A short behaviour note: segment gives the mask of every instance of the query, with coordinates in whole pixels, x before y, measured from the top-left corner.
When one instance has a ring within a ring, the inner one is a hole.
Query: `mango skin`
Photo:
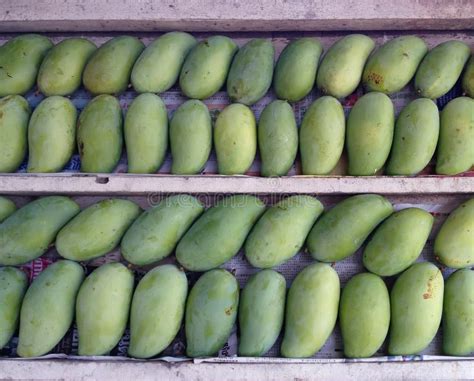
[[[188,288],[186,275],[175,266],[170,264],[156,267],[145,275],[138,284],[132,300],[130,316],[130,344],[128,350],[130,356],[138,358],[147,358],[155,356],[169,346],[179,331],[183,319]]]
[[[435,336],[440,325],[443,305],[444,281],[441,271],[433,264],[428,262],[421,262],[413,265],[403,273],[396,281],[391,292],[391,321],[388,353],[392,355],[412,355],[421,352],[428,346]]]
[[[80,86],[82,81],[82,74],[87,62],[96,49],[95,44],[88,40],[83,38],[67,38],[56,45],[48,52],[41,65],[38,74],[37,82],[39,90],[46,96],[58,95],[63,96],[71,94],[77,90]]]
[[[3,221],[17,210],[17,208],[14,202],[9,199],[5,197],[0,196],[0,223],[3,222]]]
[[[371,92],[363,96],[359,99],[351,110],[347,121],[346,144],[348,155],[348,174],[355,176],[366,176],[375,175],[384,165],[389,155],[392,145],[394,130],[394,107],[390,98],[385,94],[378,92]]]
[[[77,141],[81,162],[81,172],[98,173],[111,173],[117,165],[122,153],[123,140],[122,121],[122,112],[118,100],[110,95],[99,95],[90,101],[83,110],[78,118],[77,129]]]
[[[443,264],[451,268],[462,268],[474,266],[474,237],[472,232],[474,231],[474,197],[459,206],[450,214],[441,227],[435,239],[434,246],[434,253],[436,258]]]
[[[394,213],[379,226],[364,250],[363,257],[364,266],[371,272],[381,276],[391,276],[402,272],[415,262],[421,253],[432,229],[434,219],[432,215],[423,209],[415,208],[408,208]]]
[[[28,140],[29,154],[27,171],[31,173],[41,173],[60,172],[70,159],[74,151],[75,143],[77,111],[72,102],[68,99],[61,96],[52,96],[45,99],[36,107],[31,116],[28,128]]]
[[[340,284],[337,272],[327,264],[315,263],[304,268],[295,278],[288,292],[286,307],[284,336],[281,347],[282,357],[299,358],[311,357],[321,349],[333,331],[337,318],[340,293]]]
[[[365,88],[369,91],[378,91],[387,94],[392,94],[401,90],[409,83],[414,76],[421,61],[428,51],[427,45],[421,38],[414,36],[402,36],[393,39],[384,44],[373,53],[369,58],[365,66],[362,79]]]
[[[224,269],[217,269],[204,273],[198,280],[190,291],[186,306],[185,319],[185,328],[187,345],[186,352],[189,357],[202,357],[215,355],[222,347],[226,342],[230,335],[233,326],[236,320],[239,301],[239,286],[234,276]]]
[[[443,310],[443,352],[448,355],[461,356],[468,355],[474,352],[474,316],[473,312],[474,298],[473,292],[474,288],[474,271],[467,268],[455,272],[450,276],[446,282]]]
[[[474,55],[471,54],[471,57],[466,65],[462,80],[462,87],[466,95],[472,98],[474,98]]]
[[[16,171],[23,161],[27,152],[27,136],[28,122],[31,111],[29,104],[21,95],[11,95],[4,98],[0,99],[0,173],[7,173]]]
[[[345,135],[345,117],[343,108],[338,100],[330,96],[322,96],[312,103],[305,113],[302,122],[299,133],[299,139],[302,170],[302,175],[327,175],[334,169],[339,161],[343,151]]]
[[[471,54],[470,48],[466,43],[459,41],[453,40],[441,43],[427,53],[419,66],[415,76],[415,89],[418,95],[426,98],[435,99],[440,97],[447,93],[456,83],[461,74],[463,68]]]
[[[376,275],[368,273],[360,273],[351,278],[342,291],[339,309],[339,320],[344,346],[344,353],[346,357],[353,358],[361,358],[373,356],[382,345],[387,335],[390,322],[390,300],[387,288],[383,280]]]
[[[292,102],[296,102],[308,95],[313,88],[320,57],[323,51],[321,43],[316,38],[304,37],[291,42],[282,50],[275,68],[274,77],[274,88],[277,98]]]
[[[238,352],[240,356],[262,356],[271,348],[276,341],[280,333],[283,323],[285,306],[286,290],[286,280],[281,274],[273,270],[268,269],[258,272],[250,277],[241,294],[239,309],[239,321],[240,335]]]
[[[76,296],[84,278],[84,271],[81,265],[72,261],[62,260],[54,263],[46,268],[32,283],[25,294],[22,305],[20,319],[19,340],[17,352],[20,357],[35,357],[44,355],[53,349],[64,336],[69,329],[73,321]]]
[[[0,310],[0,349],[4,347],[10,340],[16,331],[18,324],[21,305],[25,293],[28,286],[28,281],[25,273],[19,269],[12,267],[2,267],[0,270],[0,304],[2,307]]]
[[[39,257],[46,252],[51,243],[53,243],[58,232],[64,225],[80,211],[80,207],[72,200],[67,197],[59,196],[51,196],[38,199],[27,204],[8,217],[0,226],[0,265],[18,265],[23,264]]]
[[[224,36],[212,36],[197,44],[190,52],[187,56],[182,67],[179,79],[179,83],[182,91],[187,97],[197,99],[205,99],[218,92],[225,83],[231,62],[238,48],[233,40]]]
[[[135,98],[128,109],[125,119],[124,126],[124,135],[127,154],[128,168],[128,173],[156,173],[161,166],[165,157],[168,145],[168,119],[166,107],[160,97],[154,94],[144,93]]]
[[[23,34],[10,40],[0,47],[0,98],[9,95],[25,94],[34,86],[40,65],[44,57],[53,44],[48,38],[37,34]]]
[[[163,200],[157,205],[146,211],[138,217],[126,232],[121,242],[121,255],[129,262],[136,265],[146,265],[160,260],[170,255],[174,250],[178,242],[198,216],[204,212],[204,207],[201,202],[192,196],[183,194],[183,195],[172,196]]]
[[[222,199],[209,209],[193,224],[180,241],[176,249],[176,258],[183,267],[191,271],[206,271],[219,266],[231,259],[241,248],[249,232],[265,209],[265,204],[259,199],[250,195],[234,195]]]
[[[183,32],[170,32],[162,35],[145,48],[135,63],[131,75],[131,82],[135,90],[140,93],[161,93],[167,91],[175,84],[177,80],[186,56],[197,43],[196,39],[190,34]]]
[[[91,273],[84,281],[78,293],[76,301],[76,320],[79,342],[78,353],[82,356],[104,355],[117,345],[125,330],[128,319],[134,284],[134,277],[132,272],[119,262],[104,264]]]
[[[257,131],[255,118],[251,109],[242,104],[231,104],[225,108],[218,116],[214,128],[214,141],[217,159],[218,169],[219,173],[225,175],[243,174],[249,169],[253,162],[256,154],[257,146]]]
[[[444,108],[440,115],[440,132],[437,151],[436,173],[446,175],[455,175],[469,170],[474,164],[474,152],[473,148],[474,144],[474,99],[467,97],[458,97],[449,102]]]
[[[64,258],[78,261],[84,261],[99,257],[111,251],[119,244],[121,239],[128,228],[139,215],[141,211],[140,207],[131,201],[122,199],[108,199],[97,202],[83,210],[65,226],[61,229],[56,239],[56,248],[59,254]]]
[[[334,262],[342,260],[357,251],[371,232],[386,218],[393,213],[393,207],[390,202],[380,195],[368,194],[352,196],[342,201],[322,216],[316,223],[310,232],[307,239],[307,246],[312,257],[321,262]]]
[[[324,207],[316,198],[309,196],[299,195],[286,198],[276,204],[267,210],[258,221],[247,238],[245,245],[245,254],[247,259],[252,266],[260,268],[268,268],[280,265],[296,255],[302,248],[309,232],[317,219],[323,211]]]
[[[316,82],[318,87],[324,94],[331,95],[336,98],[342,98],[347,96],[355,91],[360,82],[365,64],[369,55],[375,47],[374,41],[367,36],[359,34],[353,34],[344,37],[331,46],[323,58],[318,70]]]

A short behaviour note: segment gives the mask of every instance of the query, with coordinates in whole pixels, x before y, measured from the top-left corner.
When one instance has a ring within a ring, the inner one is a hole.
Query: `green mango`
[[[77,128],[77,139],[78,149],[81,160],[81,172],[102,173],[111,173],[117,165],[122,153],[123,138],[122,125],[122,112],[118,100],[112,96],[108,95],[100,95],[91,100],[82,111],[78,119]]]
[[[214,141],[217,159],[218,168],[219,174],[228,175],[243,174],[249,169],[253,162],[256,154],[257,144],[257,133],[255,117],[251,109],[243,104],[232,104],[228,106],[219,114],[215,123],[214,134]]]
[[[247,238],[245,245],[245,254],[247,259],[252,266],[260,268],[268,268],[280,265],[295,256],[301,249],[309,232],[317,219],[323,211],[324,207],[317,199],[311,196],[297,195],[282,200],[267,210],[258,221]]]
[[[381,276],[391,276],[402,272],[415,262],[421,253],[430,234],[434,219],[432,215],[423,209],[415,208],[408,208],[394,213],[379,226],[365,248],[363,255],[363,262],[365,267],[371,272]]]
[[[170,89],[176,82],[186,57],[190,51],[197,43],[196,39],[190,34],[183,32],[170,32],[162,35],[145,48],[135,63],[131,75],[131,82],[135,90],[140,93],[161,93]]]
[[[176,249],[176,258],[183,267],[191,271],[206,271],[219,266],[231,259],[239,251],[252,227],[265,209],[265,204],[259,199],[250,195],[234,195],[222,199],[204,213],[190,228],[179,242]]]
[[[229,337],[237,316],[237,311],[239,300],[239,286],[234,276],[224,269],[216,269],[204,273],[198,280],[190,291],[186,306],[185,321],[186,342],[187,342],[186,352],[189,357],[202,357],[215,355],[223,346]]]
[[[443,311],[443,351],[446,355],[463,356],[467,356],[474,352],[474,315],[473,311],[474,301],[474,271],[467,268],[455,272],[450,276],[446,282]]]
[[[413,265],[403,273],[396,281],[391,292],[391,322],[388,352],[392,355],[414,355],[424,350],[434,338],[440,326],[443,304],[444,283],[442,273],[434,264],[427,262],[421,262]]]
[[[76,304],[76,321],[79,341],[78,352],[80,356],[98,356],[107,354],[117,345],[125,330],[128,319],[134,284],[134,275],[127,267],[117,262],[112,262],[101,266],[92,272],[84,281],[77,295]]]
[[[296,102],[308,95],[314,86],[319,60],[323,50],[321,43],[316,38],[304,37],[293,41],[286,46],[281,53],[275,68],[274,79],[274,88],[277,98],[292,102]]]
[[[288,175],[287,174],[293,164],[296,157],[298,146],[298,131],[293,110],[286,101],[276,100],[266,106],[261,114],[258,126],[257,137],[261,162],[261,175],[265,177],[280,176]]]
[[[39,68],[42,61],[48,51],[53,45],[49,39],[43,36],[36,34],[24,34],[11,39],[0,47],[0,98],[8,95],[25,94],[34,86]]]
[[[452,100],[445,106],[440,115],[440,131],[437,152],[436,174],[455,175],[470,170],[474,163],[474,99],[467,97],[459,97]]]
[[[295,278],[288,292],[286,307],[284,336],[281,346],[281,353],[283,357],[299,358],[310,357],[320,350],[331,334],[336,323],[340,293],[340,282],[337,272],[327,264],[315,263],[304,268]]]
[[[434,253],[436,258],[443,264],[452,268],[462,268],[474,266],[474,198],[470,199],[459,206],[450,214],[441,227],[435,239],[434,246]]]
[[[335,168],[340,159],[344,147],[345,129],[345,117],[343,108],[338,100],[330,96],[323,96],[314,101],[305,113],[302,122],[299,133],[299,137],[302,172],[303,175],[327,175]]]
[[[156,173],[161,166],[165,157],[168,145],[168,120],[166,107],[160,97],[154,94],[148,93],[144,93],[135,98],[130,105],[127,112],[124,123],[124,134],[128,163],[128,173]]]
[[[392,94],[401,90],[409,83],[414,76],[421,61],[428,51],[427,45],[421,38],[414,36],[402,36],[388,41],[375,51],[369,58],[365,66],[362,78],[363,85],[369,91],[378,91],[388,94]]]
[[[344,356],[351,358],[361,358],[373,356],[382,345],[387,335],[390,322],[390,300],[387,288],[383,280],[376,275],[368,273],[363,273],[355,275],[351,278],[342,291],[339,309],[339,319],[344,349]]]
[[[28,140],[29,154],[27,171],[31,173],[41,173],[60,172],[70,159],[74,151],[75,142],[77,111],[73,103],[68,99],[61,96],[52,96],[45,99],[36,107],[31,116],[28,128]]]
[[[320,64],[316,80],[317,86],[324,94],[331,95],[337,98],[342,98],[347,96],[354,92],[360,83],[364,67],[368,57],[376,45],[373,40],[367,36],[360,34],[353,34],[344,37],[336,42],[327,52]]]
[[[98,48],[92,55],[86,65],[83,74],[83,83],[85,88],[93,94],[115,94],[120,93],[126,90],[128,86],[132,69],[135,62],[144,48],[144,44],[136,38],[131,36],[120,36],[111,39]]]
[[[198,174],[204,167],[208,159],[212,146],[212,123],[208,108],[204,103],[198,100],[188,100],[179,106],[174,113],[170,123],[170,143],[172,158],[171,172],[174,174]]]
[[[466,95],[467,95],[472,98],[474,98],[474,55],[471,54],[471,57],[468,62],[466,66],[462,80],[462,87]]]
[[[18,265],[26,263],[41,256],[49,247],[54,241],[59,230],[72,218],[80,211],[80,207],[72,200],[67,197],[59,196],[50,196],[38,199],[29,203],[12,214],[0,226],[0,265]]]
[[[261,356],[268,352],[277,340],[283,325],[286,291],[286,282],[284,277],[279,273],[273,270],[266,269],[251,276],[242,292],[239,307],[239,319],[240,337],[238,351],[240,356]]]
[[[32,283],[25,294],[21,308],[19,338],[17,353],[20,357],[36,357],[44,355],[51,351],[60,341],[68,331],[73,321],[76,296],[84,278],[84,271],[80,264],[65,260],[60,260],[47,267]]]
[[[12,267],[2,267],[0,270],[0,304],[2,307],[0,310],[0,350],[11,340],[17,328],[18,324],[21,305],[22,301],[28,285],[28,281],[25,273],[19,269]]]
[[[393,213],[393,207],[389,201],[380,195],[370,194],[351,196],[342,201],[322,216],[316,223],[310,232],[307,239],[307,246],[312,257],[319,261],[326,262],[334,262],[339,261],[349,256],[358,250],[370,233],[386,218]]]
[[[28,122],[31,110],[27,101],[21,95],[13,95],[0,99],[0,173],[7,173],[16,171],[23,161],[27,152],[27,136]]]
[[[233,40],[224,36],[211,36],[198,44],[190,51],[185,60],[180,73],[179,82],[182,91],[188,98],[204,99],[209,97],[218,92],[225,83],[231,62],[238,48]]]
[[[378,92],[371,92],[361,97],[350,111],[347,122],[346,144],[348,156],[348,174],[355,176],[364,176],[375,175],[384,165],[389,155],[391,149],[394,131],[394,107],[390,98],[385,94]]]
[[[0,223],[2,222],[17,210],[17,208],[14,202],[9,199],[5,197],[0,196]]]
[[[450,41],[446,41],[438,45],[427,53],[419,66],[415,76],[415,89],[418,95],[428,98],[435,99],[440,97],[447,93],[456,83],[460,76],[464,66],[468,60],[471,53],[470,48],[466,43],[459,41],[454,40]]]
[[[169,197],[163,200],[157,205],[146,211],[139,217],[134,222],[124,235],[121,244],[121,255],[129,262],[136,265],[147,265],[160,260],[170,255],[174,250],[178,242],[188,229],[197,217],[203,213],[204,207],[201,202],[192,196],[183,194]]]
[[[145,275],[139,283],[136,289],[132,300],[130,316],[130,344],[128,350],[130,356],[138,358],[149,358],[158,354],[171,344],[179,330],[183,319],[188,288],[186,275],[175,266],[170,264],[156,267]]]
[[[131,201],[123,199],[107,199],[98,202],[81,211],[80,213],[61,229],[57,236],[56,243],[56,249],[63,258],[79,261],[85,261],[102,256],[113,250],[119,243],[128,228],[139,215],[141,211],[140,207]]]
[[[95,44],[84,38],[67,38],[59,43],[50,50],[44,59],[39,69],[37,81],[39,90],[46,96],[59,95],[64,96],[74,93],[81,85],[83,71],[87,62],[91,56],[96,50]]]

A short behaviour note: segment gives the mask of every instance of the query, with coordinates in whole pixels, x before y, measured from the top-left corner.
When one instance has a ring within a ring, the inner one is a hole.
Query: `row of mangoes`
[[[8,210],[9,216],[0,225],[0,265],[20,265],[39,257],[55,242],[56,250],[63,258],[76,261],[88,261],[105,255],[120,245],[121,254],[132,265],[149,265],[175,253],[178,263],[189,271],[206,271],[221,266],[233,257],[244,247],[245,255],[251,265],[258,268],[271,268],[286,262],[300,252],[305,244],[312,257],[318,261],[331,263],[343,260],[357,251],[372,232],[375,232],[364,249],[363,262],[368,270],[380,276],[396,275],[414,263],[421,253],[432,229],[433,216],[425,210],[412,207],[395,212],[391,203],[381,195],[367,194],[347,198],[325,213],[323,205],[315,197],[302,195],[288,197],[268,208],[260,199],[249,195],[236,195],[223,198],[205,211],[201,202],[191,195],[178,195],[165,198],[157,205],[143,212],[137,204],[127,199],[108,199],[100,201],[80,211],[79,206],[70,198],[59,196],[44,197],[31,202],[15,212],[10,200],[1,198],[0,209]],[[451,213],[437,234],[434,244],[434,254],[443,265],[454,268],[474,266],[474,198],[463,203]]]
[[[294,40],[283,50],[274,69],[274,48],[270,40],[257,38],[249,41],[240,49],[232,39],[224,36],[212,36],[198,43],[193,36],[182,32],[173,32],[162,35],[147,47],[135,37],[123,36],[113,38],[98,48],[90,41],[80,38],[67,39],[54,46],[47,37],[31,34],[14,37],[0,48],[0,96],[26,93],[37,81],[39,90],[47,96],[72,94],[83,83],[85,88],[94,94],[115,94],[125,91],[131,82],[137,92],[161,93],[172,87],[178,79],[182,92],[190,98],[205,99],[218,92],[227,81],[227,92],[232,101],[249,105],[254,104],[266,94],[273,81],[276,97],[292,102],[300,100],[311,91],[315,83],[323,93],[339,98],[346,97],[355,91],[361,80],[368,91],[379,91],[389,94],[399,91],[415,77],[415,91],[423,97],[434,99],[446,94],[456,83],[471,55],[470,46],[460,41],[445,41],[429,51],[425,42],[417,36],[403,36],[390,40],[370,55],[375,47],[374,41],[366,35],[352,34],[340,39],[329,50],[318,65],[324,48],[317,39],[307,37]],[[472,97],[474,93],[474,58],[470,59],[462,81],[465,92]]]
[[[29,150],[28,172],[60,172],[75,152],[76,140],[81,162],[81,172],[108,173],[115,169],[120,159],[125,141],[129,173],[156,173],[164,162],[169,142],[172,158],[171,173],[187,175],[200,173],[206,165],[214,142],[219,173],[226,175],[245,174],[253,164],[258,149],[260,155],[262,176],[285,176],[294,163],[299,148],[303,175],[326,175],[333,171],[340,159],[345,145],[348,152],[348,175],[376,175],[385,165],[385,173],[392,175],[414,175],[426,168],[437,148],[436,173],[454,175],[470,170],[474,162],[474,99],[467,97],[455,98],[446,105],[440,116],[436,104],[430,99],[420,98],[411,102],[402,110],[395,124],[394,107],[390,98],[381,92],[372,92],[360,97],[351,110],[346,122],[343,107],[336,98],[329,96],[320,97],[306,111],[299,130],[292,107],[286,101],[276,100],[265,107],[257,124],[252,110],[244,104],[231,104],[218,114],[213,128],[210,114],[206,105],[198,100],[188,100],[178,107],[169,124],[166,107],[159,96],[151,93],[142,94],[133,100],[123,120],[121,107],[117,99],[110,95],[100,95],[90,101],[77,119],[77,110],[70,100],[61,96],[51,96],[42,101],[31,114],[28,103],[21,95],[7,96],[0,101],[0,172],[13,172],[20,166]]]

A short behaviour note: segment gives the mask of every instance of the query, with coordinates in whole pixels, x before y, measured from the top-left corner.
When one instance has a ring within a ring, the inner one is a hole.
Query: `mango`
[[[296,102],[308,95],[313,88],[320,57],[323,51],[321,43],[315,38],[308,37],[304,37],[292,41],[284,48],[280,55],[275,68],[274,79],[274,90],[277,98],[292,102]]]
[[[284,277],[279,273],[273,270],[267,269],[254,274],[250,277],[241,294],[238,317],[239,321],[240,335],[238,351],[240,356],[263,356],[274,345],[280,333],[283,324],[286,292],[286,282]]]
[[[80,87],[82,80],[82,74],[87,62],[96,49],[95,44],[84,38],[67,38],[56,45],[48,52],[41,65],[38,74],[37,82],[39,90],[46,96],[58,95],[63,96],[72,94]]]
[[[216,269],[205,273],[201,276],[190,291],[186,306],[185,319],[185,329],[187,346],[185,351],[189,357],[202,357],[215,355],[227,341],[237,317],[237,311],[239,300],[239,286],[234,276],[224,269]]]
[[[183,32],[170,32],[162,35],[145,48],[135,63],[131,75],[131,82],[135,90],[140,93],[161,93],[170,89],[176,82],[186,57],[190,51],[197,43],[196,39],[190,34]]]
[[[440,326],[443,304],[444,280],[441,272],[434,264],[427,262],[421,262],[413,265],[403,273],[396,281],[391,292],[391,321],[388,351],[390,355],[414,355],[424,350],[434,338]]]
[[[183,319],[188,288],[186,275],[175,266],[169,264],[156,267],[145,275],[138,284],[132,300],[130,316],[130,344],[128,350],[129,356],[140,358],[147,358],[157,355],[169,346],[179,331]]]
[[[364,67],[368,57],[376,45],[373,40],[367,36],[359,34],[352,34],[342,38],[332,45],[323,58],[318,70],[316,82],[318,87],[324,94],[331,95],[336,98],[342,98],[347,96],[354,92],[360,83]]]
[[[17,210],[17,208],[14,202],[9,199],[5,197],[0,196],[0,223],[3,222],[3,221]]]
[[[122,153],[123,138],[122,125],[122,112],[118,100],[110,95],[100,95],[91,100],[82,111],[78,119],[77,128],[77,141],[81,162],[81,172],[100,173],[109,173],[113,171],[117,165]]]
[[[220,174],[227,175],[243,174],[249,169],[253,162],[256,154],[257,144],[257,131],[255,118],[251,109],[242,104],[232,104],[228,106],[219,114],[215,123],[214,134],[214,141],[217,159],[218,170]]]
[[[315,263],[304,268],[295,278],[288,292],[285,317],[285,327],[283,340],[281,346],[281,353],[283,357],[299,358],[310,357],[321,349],[333,331],[337,318],[340,293],[340,282],[337,272],[327,264]]]
[[[127,261],[136,265],[146,265],[160,260],[170,255],[174,250],[178,242],[197,217],[201,215],[204,210],[202,203],[192,196],[183,194],[169,197],[163,200],[157,205],[146,211],[136,219],[126,232],[121,243],[121,254]]]
[[[0,265],[18,265],[23,264],[39,257],[44,253],[54,241],[59,230],[72,218],[80,211],[79,206],[72,200],[67,197],[59,196],[48,196],[36,200],[29,203],[12,214],[0,226]]]
[[[468,62],[465,69],[462,79],[462,87],[466,95],[467,95],[472,98],[474,98],[474,55],[471,54],[471,57]]]
[[[471,53],[470,48],[466,43],[459,41],[454,40],[443,42],[428,52],[420,64],[415,76],[415,89],[418,95],[428,98],[433,99],[439,98],[448,92],[456,83],[460,76],[464,66],[468,60]]]
[[[245,254],[247,259],[252,266],[260,268],[268,268],[280,265],[296,255],[301,249],[309,232],[317,219],[323,211],[323,205],[315,198],[311,196],[297,195],[282,200],[268,209],[258,221],[247,238],[245,245]]]
[[[37,357],[48,353],[55,347],[68,331],[73,321],[76,296],[84,278],[84,271],[80,264],[70,261],[62,260],[54,263],[41,272],[28,289],[24,297],[21,309],[19,337],[17,352],[20,357]]]
[[[105,355],[117,345],[125,330],[128,319],[134,284],[134,277],[132,272],[119,262],[112,262],[101,266],[86,277],[78,293],[76,301],[76,320],[79,342],[78,353],[82,356],[96,356]]]
[[[176,249],[176,258],[183,267],[191,271],[206,271],[219,266],[231,259],[241,248],[249,232],[265,209],[265,204],[259,199],[250,195],[233,195],[219,201],[205,212],[190,228],[179,242]]]
[[[343,340],[344,352],[344,356],[352,358],[358,358],[371,357],[382,345],[387,335],[390,322],[390,302],[388,290],[383,280],[376,275],[368,273],[360,273],[351,278],[342,291],[339,309],[339,320]]]
[[[13,38],[0,47],[0,98],[8,95],[25,94],[34,86],[40,65],[44,57],[53,44],[48,38],[37,34],[24,34]]]
[[[344,147],[345,131],[345,117],[343,108],[338,100],[330,96],[324,96],[317,99],[306,111],[303,118],[299,133],[299,137],[302,172],[303,175],[327,175],[335,168],[340,159]]]
[[[352,196],[342,201],[322,216],[316,223],[310,232],[307,239],[307,246],[312,257],[319,261],[326,262],[334,262],[339,261],[349,256],[358,250],[368,236],[375,228],[378,225],[393,212],[393,207],[389,201],[380,195],[367,194]]]
[[[203,99],[208,98],[220,90],[225,83],[231,62],[238,48],[233,40],[224,36],[211,36],[198,44],[190,51],[185,60],[180,73],[179,82],[182,91],[188,98]]]
[[[379,92],[371,92],[361,97],[350,111],[347,122],[346,144],[348,156],[348,174],[355,176],[364,176],[375,175],[384,165],[389,155],[392,144],[394,131],[394,107],[392,102],[388,96]]]
[[[443,264],[452,268],[459,268],[470,267],[474,265],[474,198],[463,203],[454,210],[450,214],[441,227],[435,239],[434,246],[434,253],[436,258]]]
[[[124,123],[124,135],[127,154],[128,168],[128,173],[156,173],[161,166],[165,157],[168,145],[168,120],[166,107],[160,97],[154,94],[144,93],[135,98],[130,105],[127,112]]]

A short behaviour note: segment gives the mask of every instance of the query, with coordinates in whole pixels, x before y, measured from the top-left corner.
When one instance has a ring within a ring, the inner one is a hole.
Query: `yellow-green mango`
[[[466,95],[471,96],[469,97],[474,98],[474,55],[471,54],[471,57],[468,62],[465,69],[462,80],[462,87]]]
[[[9,199],[5,197],[0,196],[0,223],[3,222],[3,221],[17,210],[17,208],[14,202]]]

